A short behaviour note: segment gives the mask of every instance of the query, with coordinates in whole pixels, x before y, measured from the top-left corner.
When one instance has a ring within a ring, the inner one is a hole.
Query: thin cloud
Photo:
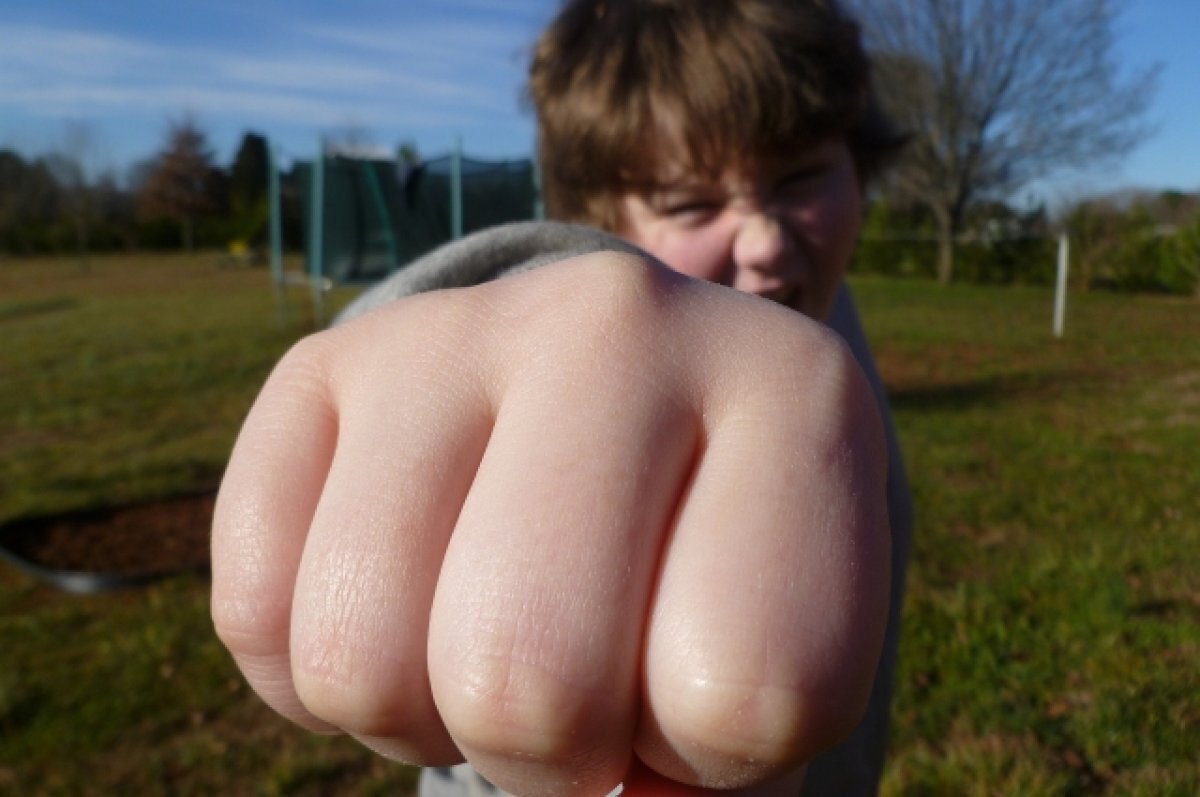
[[[485,64],[520,69],[524,48],[512,44],[524,40],[523,31],[513,31],[506,34],[499,33],[495,26],[447,21],[443,23],[424,22],[411,25],[395,25],[381,30],[378,26],[366,28],[317,26],[310,25],[297,29],[302,33],[317,40],[349,48],[357,54],[386,59],[398,69],[437,71],[443,73],[467,74]]]
[[[64,86],[49,90],[0,90],[0,103],[31,104],[36,101],[49,116],[66,116],[86,108],[97,110],[118,110],[141,114],[156,114],[184,107],[201,110],[208,117],[217,109],[222,116],[232,116],[249,120],[271,120],[319,127],[342,124],[348,118],[356,118],[370,124],[405,125],[421,127],[465,123],[474,118],[465,113],[394,104],[371,106],[359,103],[281,94],[275,92],[217,88],[195,85],[176,85],[169,87],[112,86],[98,87]]]
[[[213,64],[214,71],[234,83],[279,89],[309,92],[337,92],[357,96],[376,95],[382,98],[400,95],[415,99],[444,102],[466,102],[479,105],[491,105],[492,95],[473,84],[436,77],[429,77],[378,67],[371,67],[330,59],[317,60],[288,57],[275,58],[221,58]]]
[[[351,120],[382,140],[415,137],[431,147],[459,132],[484,151],[523,151],[532,137],[530,122],[520,114],[518,94],[523,79],[522,22],[509,14],[491,26],[490,19],[439,20],[445,6],[407,26],[393,16],[370,26],[322,26],[285,17],[251,49],[235,38],[173,40],[158,31],[135,28],[111,33],[85,29],[80,19],[0,24],[0,142],[25,141],[24,149],[35,150],[46,124],[84,118],[109,131],[120,145],[120,159],[131,160],[152,149],[164,123],[185,109],[202,119],[222,151],[233,146],[242,129],[257,129],[298,148],[322,130],[337,129]]]
[[[510,0],[444,0],[444,7],[465,11],[481,11],[503,15],[511,15],[515,17],[525,17],[529,15],[521,13],[527,10],[520,8]],[[547,17],[553,9],[553,3],[545,2]]]
[[[364,65],[339,56],[313,58],[310,52],[251,57],[209,49],[163,47],[132,38],[45,27],[0,25],[0,39],[16,43],[0,54],[0,103],[19,104],[28,112],[59,115],[68,101],[83,106],[118,106],[145,107],[162,101],[173,107],[181,94],[195,97],[197,102],[213,100],[211,111],[227,113],[246,108],[241,97],[253,97],[251,110],[274,109],[290,122],[308,110],[360,108],[364,102],[444,106],[460,104],[481,112],[509,111],[515,105],[511,97],[501,97],[478,81],[422,73],[416,68]],[[361,46],[363,37],[344,30],[341,39]],[[217,88],[198,89],[188,84],[202,77]],[[432,116],[462,118],[442,111]],[[318,96],[338,94],[338,101]],[[328,113],[314,113],[326,121]]]
[[[162,47],[126,37],[79,30],[28,25],[7,25],[0,22],[0,41],[6,42],[0,50],[0,70],[11,78],[44,75],[83,75],[99,78],[126,70],[163,57],[168,51]]]

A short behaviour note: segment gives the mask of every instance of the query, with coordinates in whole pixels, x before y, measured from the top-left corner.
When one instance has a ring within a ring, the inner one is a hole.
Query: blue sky
[[[121,171],[156,152],[171,121],[190,116],[205,130],[220,162],[228,163],[246,129],[266,134],[286,158],[310,158],[321,135],[347,136],[391,151],[402,141],[413,141],[424,155],[443,154],[459,135],[467,152],[478,157],[520,157],[533,149],[533,120],[518,102],[529,45],[557,6],[556,0],[365,0],[333,3],[322,0],[0,0],[0,145],[34,156],[64,146],[70,128],[85,128],[90,169]],[[1200,0],[1132,0],[1119,29],[1119,56],[1131,66],[1161,62],[1163,70],[1151,117],[1159,132],[1114,171],[1062,178],[1041,188],[1051,199],[1127,185],[1200,191],[1200,49],[1194,43],[1200,27]]]

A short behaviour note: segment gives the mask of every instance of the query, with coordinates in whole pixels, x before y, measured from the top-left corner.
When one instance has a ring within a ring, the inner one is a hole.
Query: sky
[[[218,163],[229,164],[247,130],[266,135],[284,161],[312,158],[322,136],[353,141],[388,152],[407,141],[428,158],[449,152],[457,138],[468,155],[483,158],[526,158],[534,146],[533,119],[520,98],[530,45],[557,7],[555,0],[171,0],[0,0],[0,145],[31,157],[55,150],[81,152],[92,175],[108,170],[120,176],[159,150],[171,124],[190,118],[206,133]],[[1158,132],[1116,168],[1044,181],[1035,189],[1052,201],[1124,187],[1200,191],[1200,49],[1194,42],[1200,27],[1200,0],[1130,0],[1118,28],[1118,60],[1132,68],[1161,64],[1162,72],[1148,119]]]

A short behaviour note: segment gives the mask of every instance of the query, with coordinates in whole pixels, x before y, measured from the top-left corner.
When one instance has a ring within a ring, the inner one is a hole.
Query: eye
[[[669,204],[664,210],[664,214],[675,218],[688,217],[697,217],[715,213],[721,208],[718,202],[711,200],[692,200]]]
[[[686,227],[696,227],[707,223],[721,213],[724,206],[723,200],[715,196],[688,193],[661,197],[657,209],[658,215],[674,224]]]

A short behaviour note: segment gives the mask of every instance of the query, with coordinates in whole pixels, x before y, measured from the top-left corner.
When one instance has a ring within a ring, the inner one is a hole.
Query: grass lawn
[[[861,278],[853,283],[893,399],[917,500],[918,519],[886,794],[1200,795],[1200,409],[1200,304],[1186,300],[1101,294],[1071,297],[1065,341],[1050,339],[1051,295],[1040,289],[960,287]],[[274,298],[264,271],[217,267],[213,255],[94,259],[86,272],[71,261],[0,261],[0,519],[165,496],[215,485],[242,416],[274,360],[311,325],[309,305],[295,288],[285,308]],[[414,773],[362,752],[350,741],[309,735],[276,718],[250,693],[209,630],[206,580],[189,574],[139,589],[86,597],[60,593],[0,564],[0,795],[405,794]]]

